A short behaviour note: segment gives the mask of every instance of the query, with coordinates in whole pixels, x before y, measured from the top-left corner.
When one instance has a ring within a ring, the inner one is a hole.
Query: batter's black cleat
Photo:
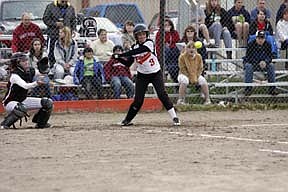
[[[173,118],[173,125],[176,126],[180,126],[181,125],[180,121],[178,117],[174,117],[176,118]]]
[[[134,124],[130,122],[132,121],[129,121],[125,119],[121,122],[121,124],[119,125],[124,126],[130,126]]]
[[[51,124],[47,123],[44,125],[40,124],[36,124],[35,128],[41,129],[46,128],[52,127],[51,126]]]

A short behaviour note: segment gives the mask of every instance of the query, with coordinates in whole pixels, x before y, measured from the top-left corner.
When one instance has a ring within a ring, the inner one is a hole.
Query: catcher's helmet
[[[135,38],[137,39],[137,34],[141,32],[145,32],[147,37],[149,36],[149,31],[147,27],[145,26],[147,25],[141,24],[137,24],[134,29],[133,33]]]
[[[10,59],[11,65],[17,67],[15,66],[21,67],[20,62],[21,61],[25,60],[24,61],[28,60],[28,58],[27,54],[26,54],[22,52],[17,52],[13,54]]]

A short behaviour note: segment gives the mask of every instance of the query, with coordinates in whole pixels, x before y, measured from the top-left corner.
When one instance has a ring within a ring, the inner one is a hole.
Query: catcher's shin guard
[[[33,117],[32,122],[36,123],[36,127],[39,128],[43,128],[50,127],[50,124],[48,124],[48,121],[52,112],[53,107],[53,103],[51,99],[46,98],[42,98],[41,103],[42,107]]]
[[[14,123],[15,123],[20,119],[21,121],[21,118],[25,117],[25,120],[27,116],[30,116],[27,114],[27,110],[26,108],[22,103],[18,103],[15,107],[4,119],[5,120],[1,122],[1,128],[10,128],[11,125],[13,125],[15,129]],[[20,121],[20,125],[21,127],[21,123]]]

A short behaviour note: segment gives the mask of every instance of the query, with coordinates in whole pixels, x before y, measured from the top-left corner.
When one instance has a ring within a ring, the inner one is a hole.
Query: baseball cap
[[[264,31],[260,30],[262,31],[257,31],[256,33],[256,37],[263,38],[265,38],[265,31]]]

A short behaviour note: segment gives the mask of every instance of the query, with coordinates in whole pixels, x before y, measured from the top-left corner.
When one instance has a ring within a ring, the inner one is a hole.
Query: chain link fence
[[[13,10],[17,9],[18,16],[13,16],[15,23],[11,31],[2,21],[1,28],[3,35],[0,35],[2,63],[0,67],[1,89],[2,99],[5,88],[5,84],[9,79],[9,69],[5,63],[13,49],[12,38],[12,32],[23,21],[23,13],[28,12],[30,21],[39,26],[44,38],[42,56],[49,56],[50,71],[47,75],[39,73],[36,62],[42,57],[30,54],[33,49],[32,39],[39,36],[30,33],[31,37],[27,38],[24,33],[19,32],[25,40],[18,45],[30,48],[25,50],[30,57],[29,64],[36,69],[36,79],[43,79],[48,83],[32,90],[29,95],[39,97],[47,96],[57,100],[67,100],[123,98],[132,98],[134,94],[134,85],[137,74],[137,66],[133,65],[129,68],[111,57],[113,53],[120,53],[129,50],[134,42],[133,30],[136,24],[145,24],[149,30],[151,39],[155,42],[155,52],[161,62],[167,92],[178,104],[195,103],[202,103],[209,104],[211,99],[213,104],[224,101],[239,102],[243,101],[267,103],[276,102],[283,103],[287,101],[287,91],[288,83],[287,79],[286,52],[282,50],[277,38],[276,23],[276,15],[282,1],[271,1],[257,0],[253,1],[233,0],[219,1],[215,0],[201,1],[194,0],[128,1],[108,1],[104,0],[86,1],[72,1],[67,5],[66,0],[54,5],[51,1],[44,1],[39,8],[30,9],[25,8],[28,1],[20,2],[21,7],[13,6]],[[271,45],[271,50],[260,49],[256,48],[258,40],[256,33],[260,29],[266,30],[265,39]],[[201,55],[203,66],[199,65],[199,60],[188,57],[195,54],[195,50]],[[146,97],[156,97],[153,87],[149,86]],[[265,58],[268,62],[261,68],[254,67]],[[258,6],[266,6],[266,11],[251,11]],[[160,15],[161,2],[164,6],[164,15]],[[245,6],[246,11],[234,9],[238,6]],[[250,41],[256,45],[247,51]],[[186,54],[188,59],[179,59],[180,55]],[[252,19],[253,15],[258,19],[259,24]],[[179,74],[185,74],[184,78],[179,78]],[[163,34],[164,43],[160,41]],[[262,25],[262,20],[267,23]],[[70,28],[61,28],[66,26]],[[252,65],[244,65],[248,63]]]

